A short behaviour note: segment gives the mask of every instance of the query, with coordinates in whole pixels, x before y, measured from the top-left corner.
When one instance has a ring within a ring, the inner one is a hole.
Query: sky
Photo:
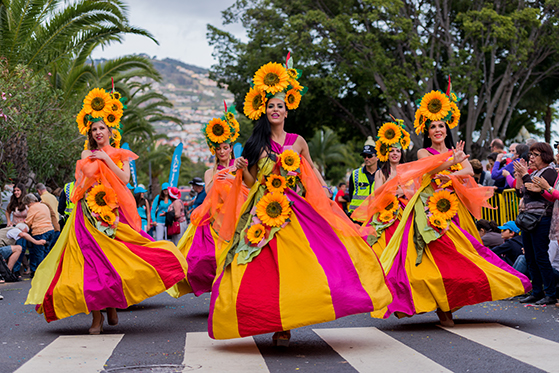
[[[93,58],[114,58],[130,54],[136,54],[145,53],[152,57],[156,56],[158,59],[171,58],[200,67],[208,68],[216,62],[212,56],[213,48],[209,46],[206,37],[206,25],[210,24],[233,33],[237,38],[243,38],[244,32],[241,25],[229,25],[225,28],[222,24],[221,12],[234,4],[236,0],[128,0],[129,21],[131,25],[149,31],[159,43],[158,45],[148,38],[134,35],[127,35],[124,42],[120,44],[116,43],[103,49],[99,48],[93,53]]]

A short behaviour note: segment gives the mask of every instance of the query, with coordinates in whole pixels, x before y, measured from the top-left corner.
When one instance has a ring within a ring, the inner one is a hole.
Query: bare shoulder
[[[84,159],[88,157],[92,154],[91,150],[83,150],[81,155],[81,159]]]
[[[308,151],[308,144],[304,138],[301,136],[299,134],[296,140],[293,145],[293,150],[300,154],[303,152]]]
[[[418,159],[426,158],[427,157],[431,155],[428,150],[427,150],[423,148],[418,150],[417,155]]]

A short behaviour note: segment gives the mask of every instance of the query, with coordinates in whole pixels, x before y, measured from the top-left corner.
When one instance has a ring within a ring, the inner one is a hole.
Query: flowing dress
[[[213,183],[219,187],[212,188],[203,203],[192,212],[190,225],[176,247],[184,256],[188,265],[187,277],[167,291],[171,295],[177,298],[191,292],[198,296],[206,292],[210,292],[217,270],[217,260],[227,245],[220,239],[214,227],[219,225],[221,207],[228,201],[234,200],[239,208],[246,199],[248,192],[247,187],[241,187],[241,194],[237,196],[230,195],[230,191],[233,184],[229,179],[218,181],[216,172]],[[219,165],[217,167],[218,173],[229,172],[229,168]],[[228,165],[231,166],[235,163],[233,158]]]
[[[291,151],[300,161],[300,169],[286,173],[281,171],[283,158],[277,159],[280,152],[288,153],[298,136],[294,134],[287,134],[284,146],[272,141],[272,154],[258,162],[258,175],[234,227],[233,238],[228,248],[220,258],[217,276],[212,289],[208,327],[210,337],[217,339],[226,339],[287,330],[307,325],[330,321],[344,316],[381,309],[391,303],[392,297],[377,257],[361,237],[356,228],[339,207],[325,195],[312,167],[296,153]],[[285,223],[268,231],[258,246],[251,246],[247,241],[247,232],[258,225],[258,213],[262,202],[269,198],[285,198],[289,201],[290,214]],[[288,182],[288,187],[280,194],[276,191],[271,193],[267,184],[283,172]]]
[[[490,250],[481,244],[474,221],[468,210],[476,217],[480,218],[482,205],[488,207],[487,200],[493,192],[491,187],[479,187],[472,177],[461,177],[449,174],[453,185],[437,185],[429,173],[439,167],[452,156],[452,152],[439,154],[433,149],[427,149],[434,155],[414,162],[399,165],[397,177],[386,184],[381,192],[388,194],[388,190],[395,190],[399,184],[410,200],[402,214],[401,221],[380,257],[389,284],[393,290],[394,300],[388,307],[371,313],[373,317],[387,318],[393,313],[400,317],[433,311],[439,308],[445,312],[455,310],[464,306],[489,301],[502,299],[525,293],[531,289],[531,284],[527,277],[512,268]],[[445,189],[457,195],[457,214],[449,221],[446,229],[435,229],[429,224],[428,205],[435,193]]]
[[[86,158],[77,162],[75,187],[71,199],[76,205],[56,244],[36,271],[26,304],[36,304],[37,313],[43,313],[48,322],[71,316],[80,313],[87,313],[108,307],[125,308],[163,292],[185,277],[186,265],[184,258],[172,243],[165,241],[155,241],[141,229],[141,223],[133,196],[126,186],[109,168],[103,161]],[[116,195],[118,214],[115,230],[107,230],[107,226],[95,220],[86,200],[92,189],[100,184],[113,190]],[[135,154],[127,150],[105,146],[104,150],[117,165],[122,162],[138,158]]]

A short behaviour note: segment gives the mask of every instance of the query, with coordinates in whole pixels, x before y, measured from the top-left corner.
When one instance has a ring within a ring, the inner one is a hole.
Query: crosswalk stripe
[[[483,324],[467,324],[459,325],[449,328],[440,326],[441,328],[477,343],[507,355],[513,358],[548,372],[559,372],[559,366],[556,359],[552,357],[559,351],[559,343],[555,342],[527,333],[496,323],[485,323]]]
[[[452,372],[402,343],[373,327],[357,328],[319,329],[312,329],[317,334],[358,371],[362,373],[367,372],[401,372],[412,371],[417,373]]]
[[[91,373],[97,373],[103,370],[104,365],[111,355],[113,351],[124,335],[119,333],[118,335],[78,336],[60,336],[13,373],[53,373],[68,372]]]
[[[196,372],[228,372],[232,373],[261,372],[269,372],[266,364],[253,338],[249,337],[232,340],[212,340],[205,331],[195,333],[187,333],[186,336],[184,359],[185,370],[197,367]]]

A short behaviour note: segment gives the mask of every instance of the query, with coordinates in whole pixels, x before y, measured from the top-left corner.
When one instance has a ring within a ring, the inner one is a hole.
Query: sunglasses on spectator
[[[366,158],[371,158],[375,156],[374,154],[364,154],[363,157]]]
[[[540,153],[532,152],[530,152],[529,155],[531,157],[537,157],[541,155]]]

